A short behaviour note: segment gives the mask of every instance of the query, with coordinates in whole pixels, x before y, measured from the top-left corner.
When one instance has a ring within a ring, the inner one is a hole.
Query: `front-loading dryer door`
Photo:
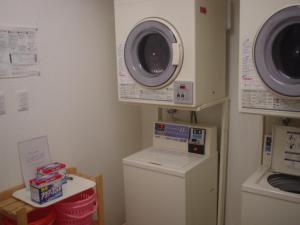
[[[174,28],[168,23],[166,21],[155,18],[150,18],[142,21],[135,26],[129,34],[127,40],[126,40],[124,56],[126,65],[130,75],[135,81],[143,86],[154,89],[158,89],[167,85],[176,78],[181,68],[183,59],[183,48],[178,34]]]
[[[300,6],[291,6],[281,10],[270,17],[262,27],[257,36],[254,48],[254,60],[257,71],[263,82],[272,90],[282,96],[293,97],[295,98],[300,97]]]

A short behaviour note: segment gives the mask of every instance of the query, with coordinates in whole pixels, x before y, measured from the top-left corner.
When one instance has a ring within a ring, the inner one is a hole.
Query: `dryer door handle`
[[[181,55],[180,48],[180,44],[178,43],[172,43],[172,48],[173,54],[172,65],[179,65],[180,63]]]

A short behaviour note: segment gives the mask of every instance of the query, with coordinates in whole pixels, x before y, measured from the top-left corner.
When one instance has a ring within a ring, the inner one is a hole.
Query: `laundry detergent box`
[[[38,168],[37,171],[37,176],[39,177],[52,174],[54,173],[58,173],[62,175],[62,182],[63,184],[67,183],[66,169],[66,165],[62,163],[56,162],[54,162]]]
[[[62,196],[63,195],[62,184],[62,175],[58,173],[53,173],[55,174],[51,174],[39,177],[36,178],[31,180],[30,183],[31,200],[37,203],[42,204],[46,203],[57,198]]]

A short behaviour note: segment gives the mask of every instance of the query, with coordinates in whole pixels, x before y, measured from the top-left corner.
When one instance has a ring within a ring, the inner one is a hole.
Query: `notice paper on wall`
[[[37,176],[37,168],[45,165],[50,163],[51,161],[48,144],[48,140],[46,136],[42,136],[44,137],[39,137],[32,139],[24,141],[18,143],[18,148],[21,167],[23,178],[26,188],[28,190],[30,186],[29,181]]]
[[[0,27],[0,79],[3,78],[26,77],[29,76],[39,76],[40,74],[38,59],[37,38],[37,28],[20,28],[14,27],[10,28]]]

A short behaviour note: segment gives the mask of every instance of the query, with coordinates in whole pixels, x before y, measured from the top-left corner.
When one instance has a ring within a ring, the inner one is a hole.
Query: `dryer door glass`
[[[254,59],[257,71],[264,83],[275,92],[283,96],[294,97],[300,97],[300,15],[300,7],[296,6],[291,6],[280,11],[275,14],[264,24],[259,33],[256,40],[254,52]]]
[[[164,71],[166,70],[170,61],[170,51],[168,43],[164,37],[160,34],[158,33],[154,33],[146,36],[142,39],[138,46],[138,58],[140,62],[143,69],[147,72],[152,75],[160,74]]]
[[[293,24],[288,26],[281,31],[275,39],[274,42],[272,52],[274,62],[277,69],[288,77],[292,79],[300,79],[300,23],[296,23],[298,24]]]
[[[182,57],[182,52],[178,51],[180,43],[176,35],[174,33],[170,26],[167,25],[158,21],[148,20],[137,25],[129,34],[125,46],[125,62],[129,73],[135,81],[144,86],[151,88],[161,88],[176,78],[180,68]]]

